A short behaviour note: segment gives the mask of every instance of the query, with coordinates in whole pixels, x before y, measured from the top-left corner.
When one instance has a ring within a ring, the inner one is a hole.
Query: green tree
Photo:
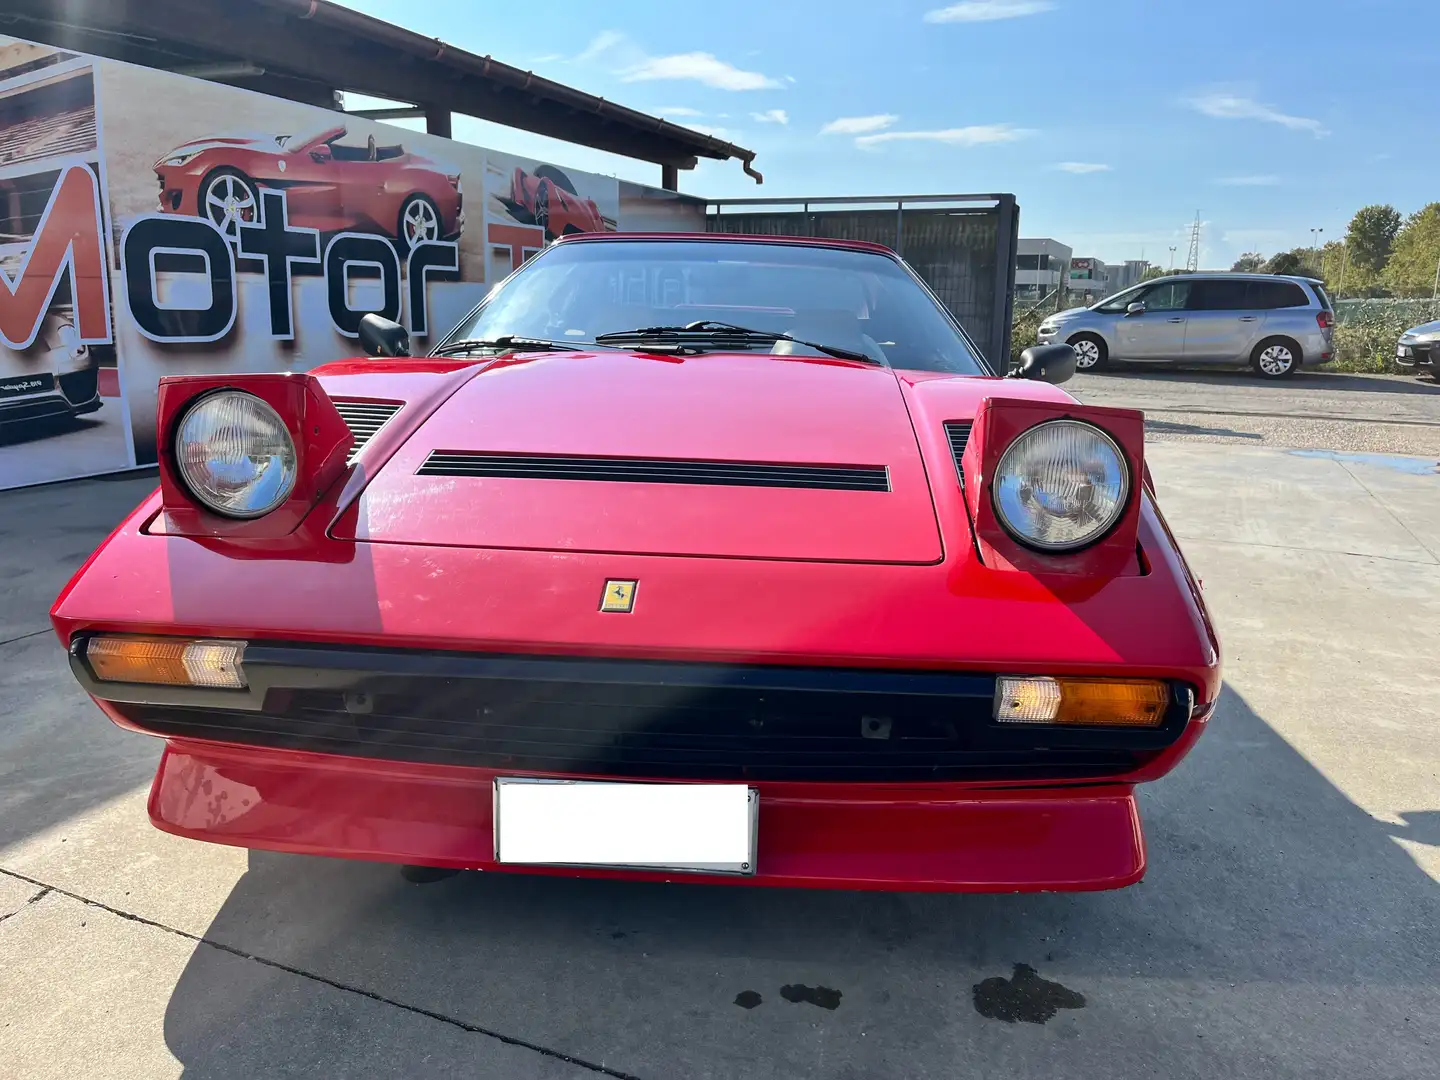
[[[1401,217],[1392,205],[1384,204],[1373,204],[1360,209],[1351,219],[1346,236],[1350,262],[1359,270],[1377,273],[1385,268],[1401,225]]]
[[[1165,276],[1167,275],[1167,271],[1162,267],[1151,265],[1141,275],[1141,281],[1146,281]]]
[[[1277,253],[1264,263],[1260,270],[1265,273],[1292,275],[1304,273],[1306,269],[1306,257],[1309,253],[1307,248]]]
[[[1392,253],[1384,271],[1384,281],[1394,295],[1404,297],[1426,297],[1431,295],[1435,287],[1437,268],[1440,263],[1440,201],[1428,205],[1410,215],[1396,236]]]
[[[1234,272],[1254,272],[1260,269],[1266,259],[1260,252],[1246,252],[1241,255],[1230,268]]]

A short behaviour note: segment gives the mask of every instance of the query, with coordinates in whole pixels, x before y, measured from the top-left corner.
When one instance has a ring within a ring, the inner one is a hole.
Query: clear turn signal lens
[[[99,636],[88,640],[84,656],[96,679],[105,682],[134,683],[228,689],[245,689],[247,685],[242,666],[245,643],[240,641],[194,640],[142,637]]]
[[[1009,723],[1052,724],[1084,726],[1157,727],[1163,722],[1169,699],[1168,685],[1159,680],[1115,680],[1038,677],[1002,677],[997,680],[994,713],[996,721]]]

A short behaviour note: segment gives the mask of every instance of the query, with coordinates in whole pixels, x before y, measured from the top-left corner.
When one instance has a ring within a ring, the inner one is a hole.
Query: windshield
[[[566,243],[547,250],[515,274],[450,335],[450,340],[498,338],[509,335],[585,344],[601,335],[656,326],[681,326],[701,320],[715,320],[858,352],[896,368],[975,374],[987,373],[960,332],[920,284],[895,260],[877,253],[787,244],[739,243],[732,241],[630,241]],[[820,357],[819,351],[788,343],[757,342],[753,350]]]

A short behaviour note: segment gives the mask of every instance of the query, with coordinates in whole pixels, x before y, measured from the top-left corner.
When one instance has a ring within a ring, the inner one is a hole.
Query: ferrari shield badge
[[[606,583],[600,608],[601,612],[628,613],[633,611],[638,582],[633,580],[608,579]]]

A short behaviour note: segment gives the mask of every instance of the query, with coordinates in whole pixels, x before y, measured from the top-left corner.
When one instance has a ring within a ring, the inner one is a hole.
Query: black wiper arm
[[[486,349],[502,349],[514,351],[586,351],[581,345],[544,339],[527,337],[511,334],[489,339],[464,339],[451,342],[436,349],[432,355],[443,356]]]
[[[681,326],[657,326],[597,335],[595,341],[601,344],[643,343],[648,342],[672,345],[690,345],[701,341],[717,344],[727,338],[740,339],[748,343],[788,341],[840,359],[879,365],[883,362],[867,354],[835,346],[799,339],[783,332],[759,330],[713,320],[700,320]]]

